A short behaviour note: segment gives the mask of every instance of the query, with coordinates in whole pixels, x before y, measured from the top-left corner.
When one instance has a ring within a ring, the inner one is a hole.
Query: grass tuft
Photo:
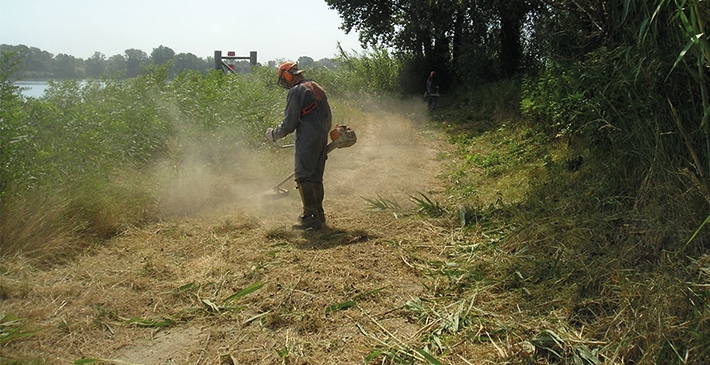
[[[26,320],[21,318],[17,318],[11,315],[4,313],[0,313],[0,345],[4,345],[33,336],[38,330],[28,330]]]
[[[447,213],[446,209],[439,204],[439,202],[434,201],[424,194],[420,192],[421,198],[415,196],[411,196],[410,199],[415,203],[418,208],[419,212],[425,213],[427,215],[433,217],[440,217]]]
[[[369,203],[369,209],[376,211],[397,210],[402,210],[401,206],[394,200],[384,198],[377,194],[377,198],[370,198],[360,197]]]

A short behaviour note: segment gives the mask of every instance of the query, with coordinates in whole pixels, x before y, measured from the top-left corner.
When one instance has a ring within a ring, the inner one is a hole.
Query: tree
[[[526,1],[499,1],[495,3],[500,20],[500,56],[501,70],[504,76],[511,76],[518,73],[522,57],[521,31],[524,18],[530,10],[531,5]]]
[[[197,56],[191,53],[181,53],[174,56],[175,62],[175,72],[194,70],[199,71],[203,73],[209,68],[208,64],[203,60]]]
[[[596,0],[581,0],[577,1],[563,0],[544,0],[544,6],[537,6],[533,12],[535,20],[531,30],[532,42],[543,59],[578,60],[583,59],[584,55],[596,49],[603,44],[612,44],[618,33],[611,29],[621,26],[622,21],[617,23],[610,18],[616,12],[614,2],[603,2]],[[637,30],[630,27],[628,28],[633,34]],[[631,23],[631,17],[626,22]]]
[[[330,8],[338,11],[343,21],[341,28],[347,33],[355,30],[359,32],[359,39],[364,48],[381,46],[388,47],[394,47],[401,51],[414,53],[418,57],[425,58],[431,54],[436,31],[428,24],[427,19],[436,6],[431,5],[441,3],[425,0],[326,0]]]
[[[160,47],[154,48],[152,52],[150,57],[153,63],[153,64],[161,66],[174,59],[175,53],[171,48],[167,47],[161,45]]]
[[[25,55],[25,64],[28,70],[40,73],[50,70],[54,57],[51,53],[47,52],[35,47],[30,47]]]
[[[323,58],[317,61],[316,61],[315,65],[322,67],[324,67],[332,70],[336,68],[337,66],[336,62],[332,59],[328,58]]]
[[[313,59],[313,58],[306,56],[301,56],[300,58],[299,56],[298,62],[297,62],[300,68],[303,68],[310,67],[314,66],[315,62]]]
[[[85,72],[87,77],[92,78],[97,78],[101,76],[106,70],[106,57],[103,53],[99,52],[95,52],[93,56],[86,60],[86,67]]]
[[[54,57],[51,53],[41,50],[35,47],[28,47],[24,45],[13,46],[4,44],[0,46],[0,50],[4,52],[12,52],[18,56],[22,61],[22,68],[28,77],[35,77],[44,78],[50,76],[53,67]]]
[[[53,68],[54,76],[58,78],[83,78],[83,71],[81,71],[78,66],[82,63],[82,59],[78,59],[73,56],[65,54],[58,54],[54,60],[54,66]]]
[[[132,78],[138,76],[141,72],[142,68],[142,64],[147,62],[149,60],[148,56],[144,51],[136,49],[129,49],[125,51],[125,57],[126,61],[125,66],[125,77]]]
[[[438,1],[418,0],[325,0],[331,8],[337,10],[343,20],[341,28],[347,33],[353,30],[358,31],[361,44],[365,48],[393,48],[397,52],[413,56],[404,72],[410,77],[403,79],[410,80],[410,84],[401,86],[406,90],[412,92],[419,92],[428,72],[435,69],[444,74],[443,70],[448,69],[452,59],[450,49],[453,33],[452,25],[458,0],[444,0]]]
[[[474,77],[472,70],[479,69],[490,75],[492,61],[498,62],[498,74],[509,76],[518,72],[523,57],[522,38],[522,23],[540,0],[485,0],[481,1],[467,0],[325,0],[331,8],[337,10],[342,18],[341,28],[347,32],[357,30],[360,34],[360,41],[363,47],[378,47],[393,48],[398,52],[413,56],[405,72],[409,75],[418,74],[425,78],[429,70],[437,70],[439,75],[446,78],[450,72],[462,73],[464,79]]]
[[[126,66],[126,58],[122,55],[118,54],[112,56],[107,60],[106,65],[106,72],[111,75],[125,74]]]

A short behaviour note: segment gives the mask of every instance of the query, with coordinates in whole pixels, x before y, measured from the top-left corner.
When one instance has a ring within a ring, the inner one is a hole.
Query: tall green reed
[[[72,236],[109,237],[125,227],[154,218],[159,187],[152,178],[157,163],[166,160],[179,165],[185,158],[197,156],[214,169],[237,165],[233,158],[243,150],[263,147],[263,129],[279,121],[285,93],[276,86],[270,73],[257,68],[249,75],[183,73],[169,81],[166,67],[147,67],[139,77],[128,79],[107,77],[99,80],[51,82],[45,95],[37,99],[25,99],[11,83],[11,74],[17,71],[9,55],[3,55],[2,111],[2,138],[0,147],[2,210],[0,217],[0,254],[42,249],[42,242],[54,242]]]

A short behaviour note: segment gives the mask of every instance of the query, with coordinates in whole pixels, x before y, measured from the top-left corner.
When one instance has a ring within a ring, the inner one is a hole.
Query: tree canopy
[[[602,47],[636,43],[642,26],[651,24],[650,20],[656,19],[656,28],[668,36],[669,30],[657,27],[659,19],[668,19],[673,16],[667,12],[670,4],[667,0],[650,1],[614,0],[408,0],[325,0],[331,9],[338,11],[342,20],[341,28],[347,32],[358,31],[362,46],[390,49],[410,60],[409,73],[419,73],[424,79],[430,70],[435,70],[453,82],[473,84],[508,77],[535,70],[551,60],[579,60],[587,54]]]
[[[116,54],[109,57],[98,51],[85,60],[66,54],[55,55],[35,47],[30,47],[23,45],[14,45],[0,44],[0,53],[14,53],[21,62],[21,78],[45,80],[50,79],[99,78],[105,75],[119,76],[125,78],[132,78],[142,74],[144,66],[153,65],[161,66],[171,63],[168,67],[169,77],[175,77],[178,73],[186,71],[197,71],[205,74],[214,68],[214,60],[211,56],[206,59],[201,58],[192,53],[182,53],[176,54],[172,48],[162,45],[153,49],[149,54],[142,50],[133,48],[125,50],[123,54]],[[311,57],[301,56],[298,63],[303,67],[324,67],[332,69],[338,66],[337,60],[326,58],[315,61]],[[235,63],[235,69],[237,73],[248,73],[252,69],[249,61],[242,60]],[[265,64],[270,67],[276,67],[276,61],[270,61]]]
[[[171,48],[162,45],[153,49],[149,56],[145,51],[138,49],[128,49],[121,54],[117,54],[109,57],[98,51],[85,60],[66,54],[55,55],[35,47],[30,47],[23,45],[14,45],[1,44],[0,52],[15,52],[22,61],[22,69],[24,73],[24,78],[35,79],[61,79],[84,78],[98,78],[105,74],[112,75],[119,75],[123,77],[134,77],[140,74],[144,65],[151,64],[161,66],[173,61],[173,75],[181,71],[193,70],[205,73],[213,67],[213,60],[209,58],[205,60],[191,53],[184,53],[176,54]]]
[[[520,71],[524,50],[522,45],[524,22],[532,11],[541,6],[540,0],[488,0],[482,1],[460,0],[325,0],[330,7],[338,11],[342,19],[342,30],[359,32],[361,43],[366,47],[383,47],[414,56],[414,61],[425,64],[424,68],[460,76],[454,69],[475,66],[481,70],[479,74],[468,76],[480,77],[494,72],[499,75],[510,76]],[[488,64],[494,59],[498,62],[493,68],[480,66]]]

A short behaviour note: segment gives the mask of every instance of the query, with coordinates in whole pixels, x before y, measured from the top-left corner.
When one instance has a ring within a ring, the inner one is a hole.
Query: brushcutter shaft
[[[347,126],[336,125],[334,129],[330,133],[331,142],[327,145],[327,153],[329,153],[335,149],[350,147],[357,142],[357,138],[355,132]],[[282,180],[269,191],[277,196],[284,196],[288,194],[288,190],[282,188],[281,186],[290,180],[295,176],[295,172]],[[288,147],[293,147],[293,145],[279,145],[278,143],[274,142],[279,147],[285,148]]]

